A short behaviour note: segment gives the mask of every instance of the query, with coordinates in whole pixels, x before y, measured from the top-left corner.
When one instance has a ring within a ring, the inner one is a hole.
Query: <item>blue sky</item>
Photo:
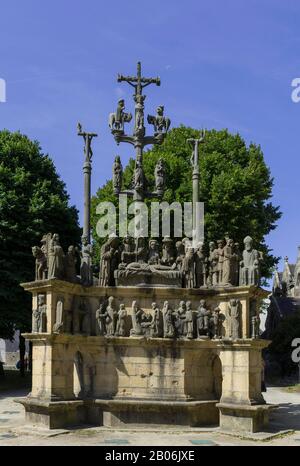
[[[124,96],[130,111],[132,89],[116,81],[116,73],[134,74],[137,61],[141,59],[145,76],[161,76],[162,86],[147,88],[146,111],[152,113],[158,104],[164,104],[173,126],[182,123],[196,127],[225,128],[261,145],[275,180],[273,203],[280,204],[283,214],[277,229],[269,235],[268,242],[278,256],[288,255],[294,261],[300,241],[299,184],[300,160],[300,102],[296,104],[291,101],[291,80],[300,76],[300,2],[290,0],[188,0],[184,1],[166,0],[137,1],[65,0],[40,1],[36,0],[11,0],[1,4],[0,53],[0,77],[7,81],[7,103],[0,103],[0,128],[18,130],[39,141],[44,151],[51,155],[61,176],[66,183],[72,202],[82,209],[82,141],[76,134],[76,121],[81,121],[85,129],[98,132],[99,136],[94,143],[93,176],[92,186],[93,192],[111,176],[111,168],[114,156],[120,153],[124,165],[131,154],[130,148],[116,146],[107,126],[108,114],[115,109],[118,97]]]

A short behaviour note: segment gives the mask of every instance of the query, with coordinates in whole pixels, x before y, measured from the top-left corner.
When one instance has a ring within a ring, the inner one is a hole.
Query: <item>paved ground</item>
[[[142,430],[110,430],[106,428],[90,428],[62,433],[52,432],[49,436],[49,431],[45,431],[24,427],[24,408],[12,400],[17,397],[27,394],[21,391],[6,393],[0,393],[0,446],[7,445],[114,445],[122,445],[133,446],[137,445],[160,446],[227,445],[279,445],[300,446],[300,393],[287,393],[281,388],[271,387],[264,396],[267,402],[278,404],[280,408],[272,414],[271,431],[276,432],[291,429],[295,432],[265,441],[259,440],[259,436],[256,440],[241,439],[220,433],[217,429],[194,429],[187,431],[170,429],[158,432],[153,429]]]

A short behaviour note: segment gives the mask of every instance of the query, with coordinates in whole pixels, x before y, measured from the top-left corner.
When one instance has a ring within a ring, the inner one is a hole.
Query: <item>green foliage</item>
[[[32,141],[18,132],[14,133],[5,130],[0,132],[0,337],[11,338],[16,327],[22,331],[30,329],[31,305],[31,296],[20,287],[19,283],[29,281],[34,278],[34,261],[31,251],[32,245],[40,245],[40,240],[43,234],[49,232],[56,232],[60,234],[62,246],[66,248],[70,244],[78,243],[80,238],[80,230],[78,224],[78,214],[76,208],[69,206],[69,199],[63,182],[58,175],[50,158],[42,153],[38,142]]]
[[[251,143],[248,148],[239,134],[233,135],[226,130],[217,131],[213,130],[206,132],[205,140],[200,146],[200,200],[205,202],[205,237],[207,241],[221,239],[227,231],[242,246],[243,238],[248,234],[253,237],[255,246],[264,253],[265,257],[263,271],[263,277],[269,277],[277,259],[273,257],[263,239],[276,225],[276,221],[280,218],[281,214],[278,207],[273,206],[270,200],[272,194],[273,180],[265,163],[260,146]],[[167,188],[163,199],[171,203],[175,200],[180,202],[191,201],[192,197],[191,167],[190,163],[191,149],[187,144],[187,138],[199,137],[199,131],[185,126],[181,126],[170,130],[162,146],[156,146],[144,153],[144,170],[149,183],[149,188],[154,190],[154,171],[157,160],[161,157],[165,160],[167,172]],[[99,248],[103,240],[97,238],[95,228],[99,218],[96,214],[96,206],[100,201],[112,200],[117,206],[117,200],[113,193],[112,184],[109,180],[103,187],[98,190],[92,202],[92,221],[96,250],[96,259],[99,260]],[[124,188],[129,188],[133,174],[134,162],[131,159],[124,171]]]

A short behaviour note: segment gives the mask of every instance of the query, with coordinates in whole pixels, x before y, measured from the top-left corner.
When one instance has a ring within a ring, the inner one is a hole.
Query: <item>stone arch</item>
[[[82,398],[84,395],[84,363],[82,353],[79,351],[77,351],[74,356],[73,373],[73,391],[75,398]]]

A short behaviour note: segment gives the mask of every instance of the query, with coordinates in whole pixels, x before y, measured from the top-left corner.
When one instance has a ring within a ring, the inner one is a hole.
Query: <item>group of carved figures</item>
[[[85,237],[82,238],[82,246],[80,251],[74,246],[69,246],[66,255],[60,243],[60,239],[57,233],[53,234],[49,233],[44,235],[41,241],[41,247],[35,245],[32,249],[32,252],[35,259],[35,280],[41,280],[54,278],[74,282],[80,282],[84,285],[91,285],[93,281],[91,262],[92,250],[91,246]],[[80,276],[77,276],[77,264],[80,260]]]
[[[111,296],[107,299],[101,300],[99,307],[95,313],[96,329],[92,330],[91,308],[88,301],[83,297],[78,297],[72,305],[67,306],[63,297],[57,297],[55,321],[52,329],[52,333],[62,333],[106,336],[110,337],[143,336],[155,338],[204,339],[208,338],[219,339],[225,336],[223,323],[227,318],[228,324],[228,337],[234,340],[242,337],[241,324],[241,302],[236,299],[230,299],[227,312],[227,317],[221,312],[219,306],[209,307],[204,299],[200,300],[198,308],[193,308],[191,301],[180,301],[178,306],[172,306],[166,300],[161,308],[153,301],[150,312],[145,312],[138,304],[135,299],[132,303],[131,312],[128,314],[123,302],[117,306],[115,298]],[[38,294],[37,299],[37,307],[33,311],[33,333],[40,333],[47,332],[47,317],[46,294]],[[251,332],[251,338],[259,338],[259,317],[255,314],[250,318]]]
[[[155,239],[148,240],[142,237],[135,239],[126,236],[122,243],[118,237],[109,238],[101,248],[99,286],[111,286],[115,285],[114,276],[114,271],[118,269],[133,273],[143,270],[158,271],[179,270],[182,274],[182,286],[186,288],[193,288],[223,286],[259,285],[260,277],[260,266],[262,259],[262,253],[253,248],[253,239],[248,235],[244,240],[244,252],[240,253],[238,244],[228,237],[218,241],[209,243],[209,250],[207,254],[204,245],[200,245],[195,249],[191,247],[188,239],[184,239],[175,243],[175,249],[173,240],[169,237],[165,237],[162,241],[162,248],[159,241]]]

